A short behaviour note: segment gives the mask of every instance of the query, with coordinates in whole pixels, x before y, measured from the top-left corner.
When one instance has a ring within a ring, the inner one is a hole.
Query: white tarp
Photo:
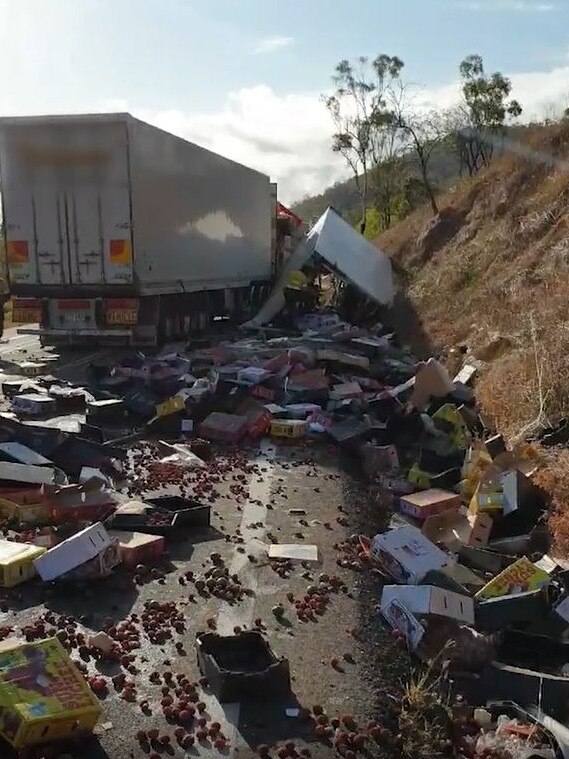
[[[357,287],[367,296],[382,304],[391,305],[394,297],[394,290],[391,263],[389,257],[369,242],[344,220],[333,208],[329,207],[319,219],[286,263],[270,296],[259,312],[246,326],[259,326],[271,320],[285,306],[284,291],[291,272],[300,270],[315,252],[324,260],[343,278]]]

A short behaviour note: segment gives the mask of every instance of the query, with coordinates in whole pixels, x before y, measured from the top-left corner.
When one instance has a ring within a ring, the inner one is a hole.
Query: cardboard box
[[[333,423],[333,416],[323,411],[318,411],[310,414],[307,419],[308,429],[310,432],[323,433],[329,430]]]
[[[247,434],[252,438],[256,439],[262,437],[268,430],[271,422],[272,416],[268,410],[263,407],[255,412],[250,412],[246,415],[249,421],[247,429]]]
[[[519,628],[520,626],[525,627],[535,622],[547,619],[550,608],[546,587],[537,590],[492,598],[478,604],[476,612],[476,626],[478,630],[485,632],[499,632],[513,626]]]
[[[390,530],[375,536],[371,546],[371,558],[379,563],[387,573],[399,583],[418,584],[430,570],[439,569],[452,563],[451,557],[436,546],[424,536],[418,528],[409,525]]]
[[[112,538],[118,540],[120,556],[123,563],[128,566],[134,566],[155,561],[161,557],[164,551],[165,545],[164,537],[161,536],[129,531],[116,531],[110,530],[108,534]]]
[[[51,520],[51,508],[46,498],[44,498],[38,503],[27,503],[19,504],[5,498],[0,498],[0,514],[7,519],[14,520],[21,524],[25,524],[35,526],[40,525],[49,524]]]
[[[87,402],[86,413],[87,422],[94,424],[101,423],[101,424],[117,422],[124,418],[125,407],[123,399],[106,399],[104,400],[95,400]]]
[[[462,384],[467,385],[473,378],[478,370],[476,366],[466,363],[464,365],[456,375],[454,378],[453,382]]]
[[[271,372],[265,368],[256,366],[249,366],[239,370],[237,374],[237,381],[254,385],[260,384],[271,376]]]
[[[156,416],[160,418],[166,416],[185,410],[185,402],[183,397],[176,395],[170,398],[169,398],[163,402],[156,405]]]
[[[270,433],[273,437],[296,438],[302,437],[306,434],[308,427],[306,420],[294,419],[282,419],[280,420],[273,420],[270,425]]]
[[[90,560],[61,575],[57,579],[63,581],[81,581],[95,579],[105,577],[111,574],[115,567],[120,564],[121,560],[120,547],[117,539],[112,538],[110,544],[106,547],[96,556]]]
[[[293,391],[302,390],[327,390],[331,381],[329,379],[326,375],[326,370],[323,368],[317,368],[315,369],[309,370],[291,377],[288,383],[288,389]]]
[[[549,574],[536,566],[524,555],[502,571],[475,594],[475,598],[482,601],[490,598],[536,590],[547,585],[550,579]]]
[[[429,517],[451,510],[455,512],[459,509],[462,503],[462,499],[460,495],[450,492],[438,489],[430,489],[403,496],[400,500],[400,512],[421,521]]]
[[[81,388],[54,385],[49,388],[49,395],[55,400],[58,411],[68,413],[81,411],[85,410],[87,399],[86,391]]]
[[[355,382],[349,382],[333,385],[332,389],[330,392],[330,399],[335,400],[339,400],[359,398],[364,394],[359,383],[354,381]]]
[[[200,435],[217,442],[236,444],[244,437],[247,432],[248,420],[244,417],[237,415],[218,412],[212,412],[200,425],[199,431]]]
[[[47,466],[52,465],[51,460],[43,456],[27,446],[17,442],[0,443],[0,459],[16,463],[27,464],[38,466]]]
[[[287,418],[292,419],[306,419],[312,414],[317,413],[322,411],[322,407],[317,404],[311,403],[293,403],[291,404],[287,404],[284,408],[285,413]]]
[[[518,509],[518,480],[524,475],[513,470],[500,471],[496,466],[490,464],[484,472],[470,501],[469,510],[472,513],[488,512],[493,513],[501,513],[505,515],[512,513]]]
[[[0,540],[0,586],[5,587],[12,587],[36,576],[36,571],[33,561],[45,552],[45,548],[40,547],[33,545],[4,540]]]
[[[38,376],[46,373],[48,364],[30,361],[24,361],[22,362],[14,362],[14,367],[17,369],[14,373],[29,377]]]
[[[467,427],[462,416],[455,405],[449,403],[440,407],[431,417],[437,428],[446,432],[451,442],[456,448],[461,449],[466,448],[470,435]]]
[[[259,438],[265,434],[269,426],[272,417],[270,413],[261,402],[254,399],[248,396],[237,408],[236,413],[240,416],[247,418],[247,434],[253,438]]]
[[[74,484],[60,488],[52,492],[49,497],[49,503],[53,521],[58,524],[71,522],[92,521],[98,520],[110,511],[119,501],[115,492],[106,488],[103,482],[97,478],[92,478],[83,484]]]
[[[388,603],[380,606],[380,610],[382,615],[394,630],[397,630],[404,635],[411,649],[415,650],[421,641],[425,633],[425,629],[417,618],[397,600],[393,599]]]
[[[286,559],[318,563],[318,546],[311,544],[271,544],[268,549],[268,555],[269,559],[273,559],[282,560]]]
[[[445,368],[435,358],[430,358],[428,361],[420,366],[413,380],[413,391],[410,398],[411,404],[419,410],[425,409],[432,397],[444,397],[452,393],[454,386]]]
[[[64,739],[93,729],[102,711],[101,705],[57,638],[25,644],[13,639],[0,642],[0,735],[12,746],[17,749]]]
[[[56,469],[49,467],[31,465],[0,461],[0,481],[4,481],[14,483],[21,483],[25,485],[52,485],[56,484]]]
[[[464,545],[479,547],[487,545],[493,523],[492,517],[486,513],[467,515],[453,510],[449,510],[425,519],[421,526],[422,533],[431,541],[437,543],[442,543],[451,551],[459,550]]]
[[[251,396],[265,402],[272,402],[276,399],[277,395],[276,389],[267,386],[262,384],[258,384],[253,386],[250,392]]]
[[[44,581],[54,580],[88,563],[89,567],[87,574],[92,577],[92,573],[107,574],[120,560],[118,542],[111,538],[101,523],[95,523],[65,540],[45,553],[34,561],[38,573]]]
[[[334,349],[319,349],[317,352],[317,359],[320,361],[328,361],[368,371],[370,366],[370,361],[368,357],[336,350]]]
[[[383,589],[381,600],[381,606],[387,605],[395,599],[416,617],[426,616],[430,615],[448,618],[469,625],[473,625],[475,620],[474,607],[474,602],[472,598],[452,591],[430,585],[386,585]]]
[[[29,386],[29,381],[21,379],[15,380],[7,380],[1,383],[1,387],[2,393],[6,399],[12,399],[16,395],[22,393],[27,383]]]

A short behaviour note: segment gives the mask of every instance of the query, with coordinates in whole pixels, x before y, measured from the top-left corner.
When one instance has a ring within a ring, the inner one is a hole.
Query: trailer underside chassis
[[[183,293],[137,298],[101,298],[49,299],[17,298],[13,300],[14,321],[28,325],[18,329],[19,334],[38,335],[43,345],[83,345],[87,343],[102,345],[154,346],[170,342],[186,339],[205,330],[216,316],[226,316],[238,321],[246,319],[259,308],[268,293],[269,287],[268,283],[256,283],[248,287],[192,293]]]

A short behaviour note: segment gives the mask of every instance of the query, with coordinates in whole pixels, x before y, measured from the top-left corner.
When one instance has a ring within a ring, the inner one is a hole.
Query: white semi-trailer
[[[7,266],[14,321],[31,324],[19,332],[40,335],[44,342],[82,342],[87,339],[147,344],[188,336],[192,330],[204,326],[211,316],[257,306],[274,274],[276,195],[268,177],[125,114],[0,118],[0,169]]]

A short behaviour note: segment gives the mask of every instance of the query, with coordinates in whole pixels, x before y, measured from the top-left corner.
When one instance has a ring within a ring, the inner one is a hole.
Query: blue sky
[[[467,53],[481,53],[489,70],[499,69],[512,76],[515,92],[531,117],[569,99],[569,0],[296,0],[277,2],[270,0],[0,0],[0,64],[4,73],[0,112],[9,114],[75,111],[126,110],[273,175],[281,184],[283,199],[290,200],[319,189],[343,174],[344,168],[328,150],[330,126],[318,96],[330,86],[330,76],[338,59],[382,52],[399,55],[406,63],[406,79],[425,88],[422,97],[437,106],[448,106],[456,96],[457,65]]]

